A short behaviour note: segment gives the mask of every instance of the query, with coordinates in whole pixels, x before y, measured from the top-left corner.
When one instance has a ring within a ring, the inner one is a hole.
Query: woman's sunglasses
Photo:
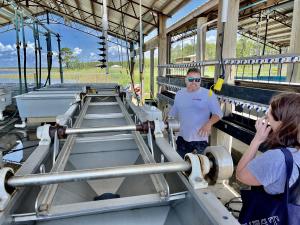
[[[189,82],[193,82],[193,81],[198,83],[199,82],[201,81],[201,78],[187,77],[187,81]]]

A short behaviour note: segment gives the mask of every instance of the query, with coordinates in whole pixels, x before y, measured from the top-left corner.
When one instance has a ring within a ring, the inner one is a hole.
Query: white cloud
[[[89,57],[89,61],[97,61],[99,59],[96,53],[92,52],[90,52]]]
[[[209,35],[211,36],[207,36],[206,41],[210,43],[215,43],[216,41],[216,36],[214,35]]]
[[[5,45],[0,42],[0,52],[9,52],[17,50],[15,48],[15,46],[8,44],[9,45]]]
[[[54,57],[57,57],[58,56],[58,52],[56,51],[52,51]]]
[[[27,51],[29,54],[33,54],[35,50],[35,47],[33,42],[28,42],[27,45]]]
[[[79,56],[77,55],[81,54],[82,51],[83,50],[78,47],[75,47],[73,51],[73,55],[75,56]]]

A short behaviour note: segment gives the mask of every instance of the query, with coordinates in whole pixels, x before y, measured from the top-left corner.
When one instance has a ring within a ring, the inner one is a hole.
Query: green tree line
[[[244,57],[258,55],[262,54],[263,44],[257,42],[242,36],[237,39],[237,49],[236,51],[237,57]],[[88,68],[95,67],[101,63],[97,62],[81,62],[78,57],[73,55],[73,53],[70,48],[62,48],[62,59],[64,66],[68,69],[83,69]],[[171,46],[171,62],[174,63],[176,59],[191,55],[195,55],[195,45],[192,43],[177,42]],[[208,60],[215,59],[216,51],[216,43],[207,42],[206,44],[205,59]],[[265,55],[272,54],[278,54],[278,51],[266,46],[265,51]],[[128,67],[126,61],[122,63],[120,62],[108,62],[108,65],[111,66],[116,64],[124,67]],[[150,58],[145,58],[144,62],[145,68],[150,68]],[[136,60],[136,64],[138,64],[138,60]]]

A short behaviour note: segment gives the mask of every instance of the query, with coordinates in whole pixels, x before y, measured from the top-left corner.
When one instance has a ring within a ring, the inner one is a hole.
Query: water
[[[0,76],[3,75],[17,75],[18,74],[18,70],[12,69],[0,69]]]

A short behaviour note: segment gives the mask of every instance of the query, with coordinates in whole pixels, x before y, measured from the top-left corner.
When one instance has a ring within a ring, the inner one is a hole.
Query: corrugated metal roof
[[[28,5],[27,9],[34,15],[40,15],[45,14],[48,12],[64,17],[66,20],[70,20],[100,31],[101,31],[102,17],[102,0],[28,0]],[[129,40],[137,41],[139,38],[139,0],[108,0],[108,15],[109,29],[108,33],[113,36],[119,37],[123,39],[127,38]],[[143,32],[145,36],[158,27],[158,14],[164,14],[171,17],[178,9],[190,1],[191,0],[143,0],[142,3],[143,25],[144,29]],[[12,22],[4,15],[6,14],[0,12],[0,26],[3,26]],[[2,0],[2,5],[0,2],[1,9],[3,9],[14,13],[14,9]],[[26,7],[26,0],[16,0],[17,4]]]

